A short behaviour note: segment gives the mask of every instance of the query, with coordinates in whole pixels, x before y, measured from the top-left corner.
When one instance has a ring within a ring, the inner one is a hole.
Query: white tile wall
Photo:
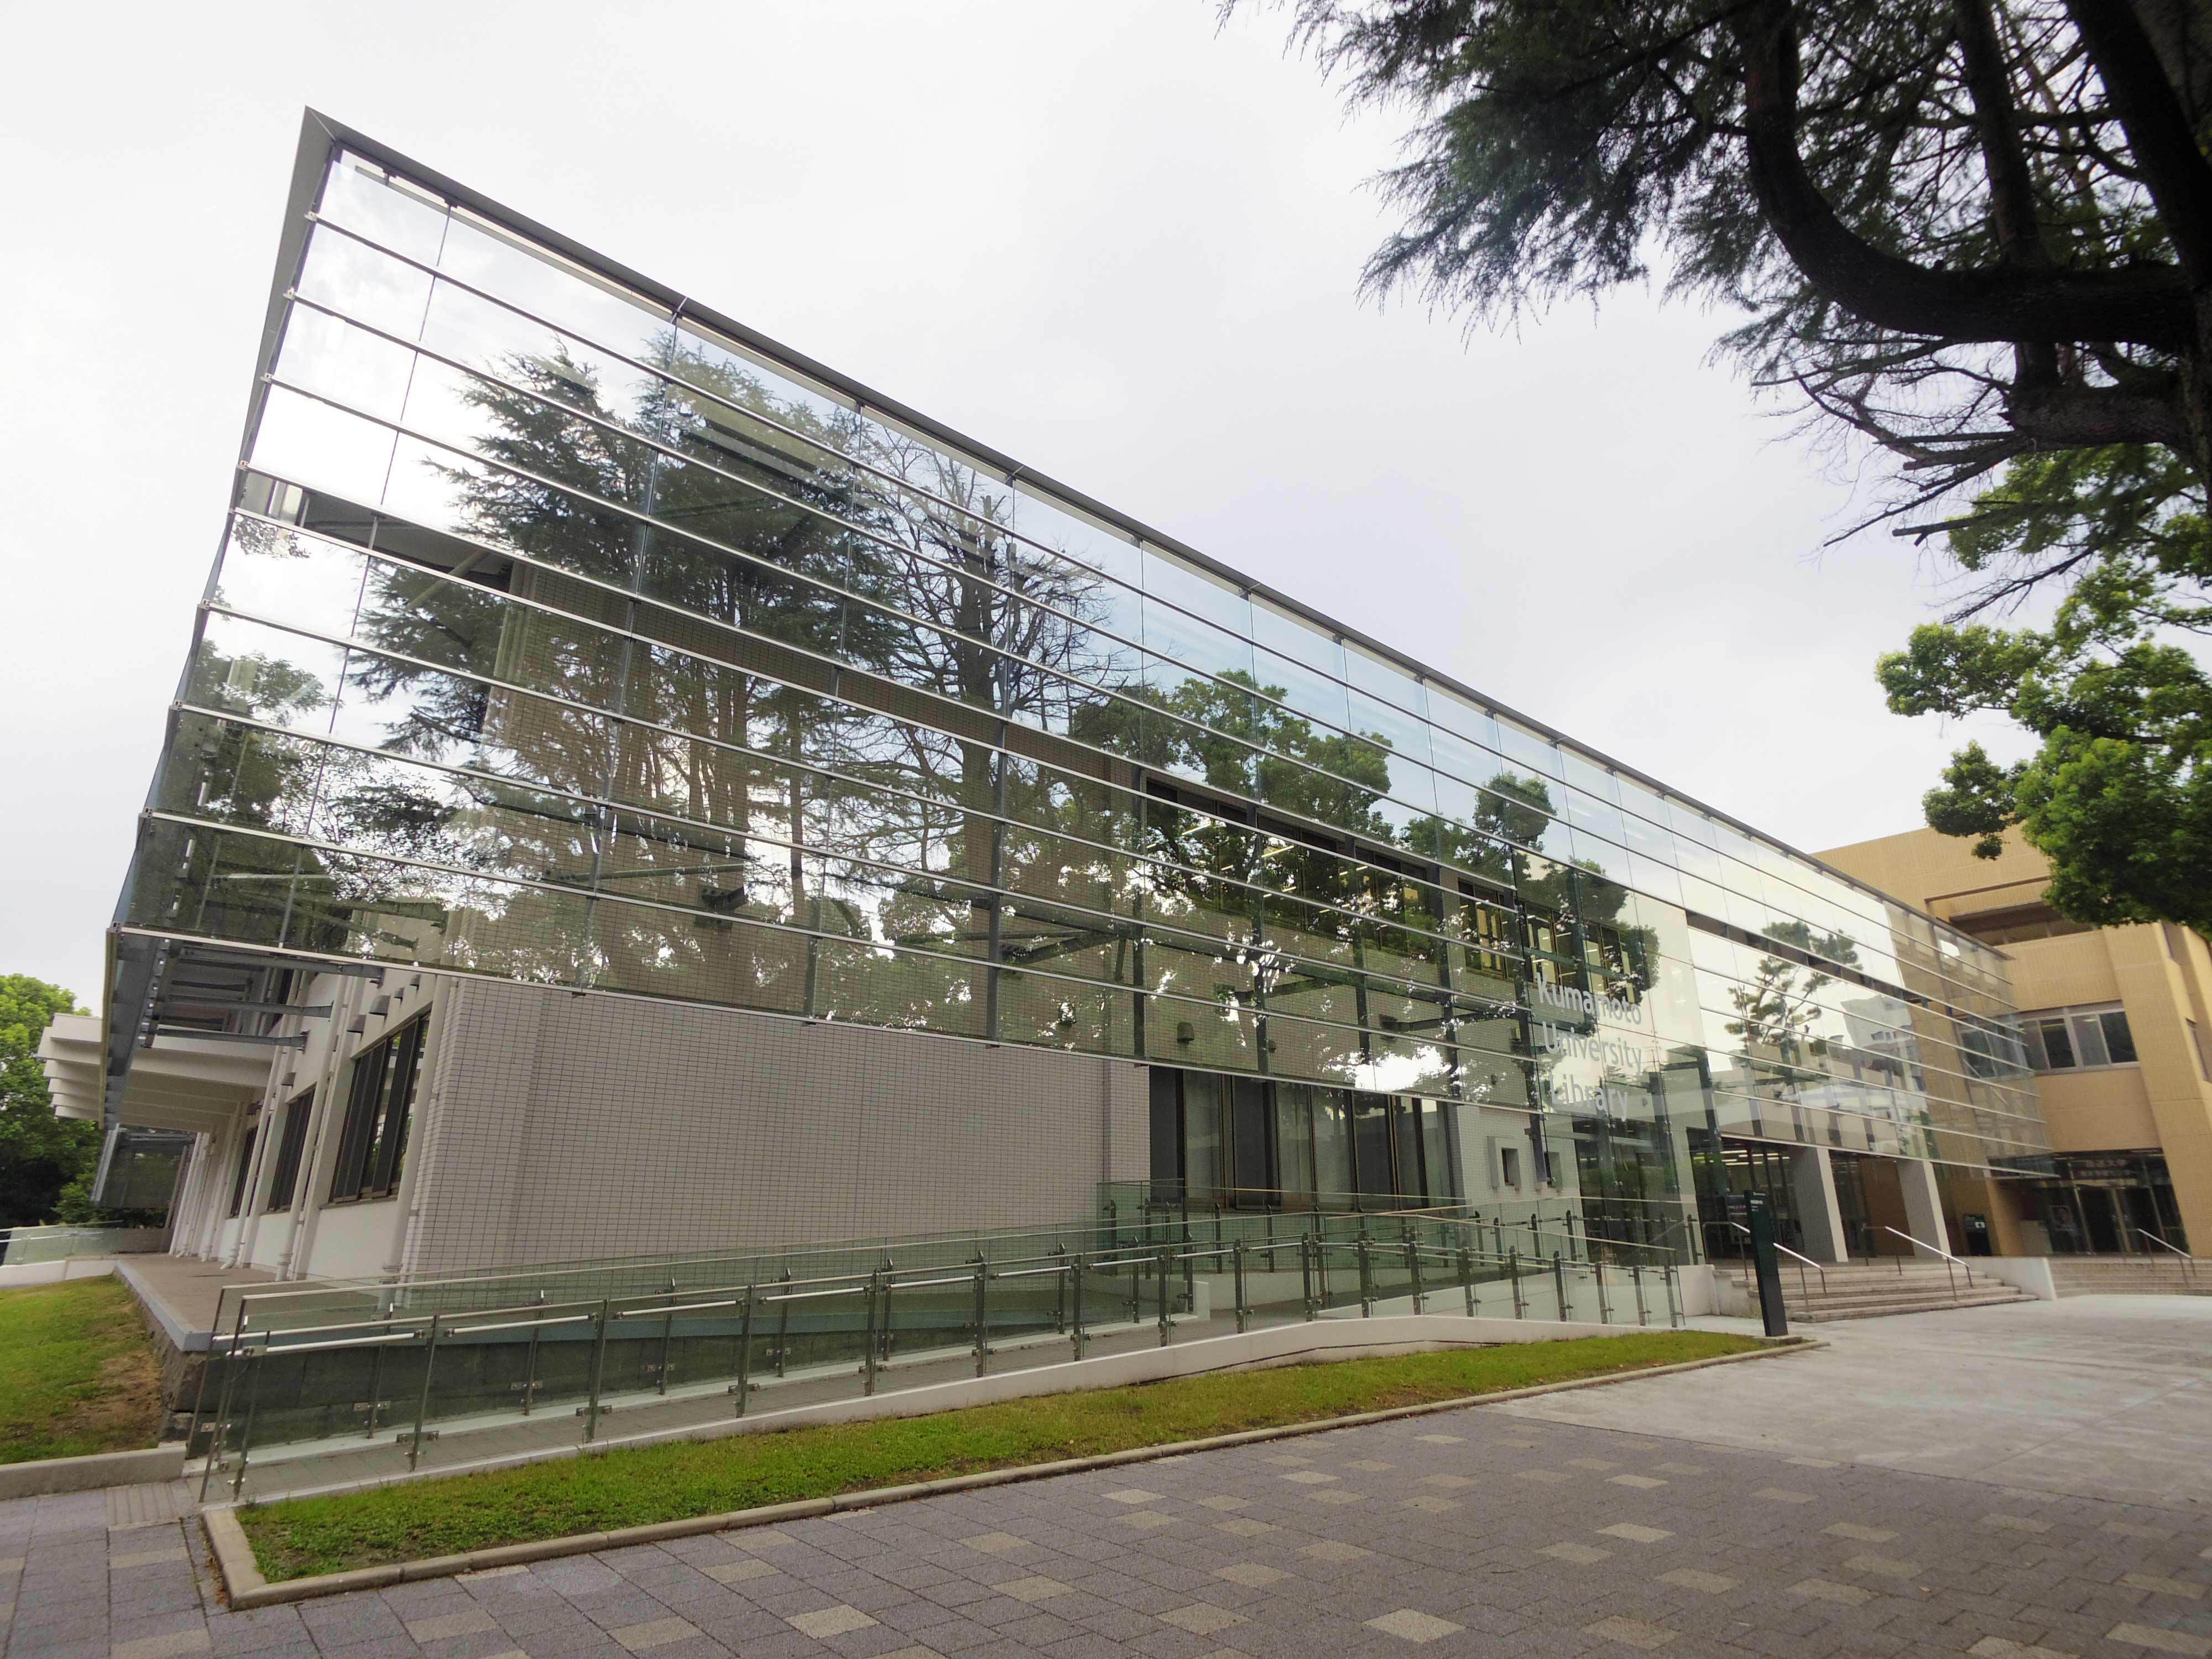
[[[1148,1162],[1145,1073],[1133,1063],[1061,1054],[475,981],[453,981],[440,995],[441,1061],[410,1159],[421,1158],[407,1266],[416,1271],[1071,1221],[1094,1214],[1099,1181],[1142,1178]]]

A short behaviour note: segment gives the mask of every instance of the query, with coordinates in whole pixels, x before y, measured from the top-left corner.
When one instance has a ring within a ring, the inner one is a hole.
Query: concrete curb
[[[201,1516],[233,1608],[240,1611],[373,1588],[707,1534],[745,1529],[901,1502],[1416,1417],[1811,1351],[1828,1346],[1817,1339],[1792,1336],[1746,1352],[1185,1441],[746,1510],[483,1549],[471,1553],[270,1583],[259,1570],[233,1506],[209,1507]]]
[[[0,1464],[0,1500],[172,1480],[181,1478],[186,1447],[180,1442],[146,1449]]]

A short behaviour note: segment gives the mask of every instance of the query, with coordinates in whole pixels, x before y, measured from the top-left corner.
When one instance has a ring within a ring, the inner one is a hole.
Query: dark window
[[[2136,1062],[2137,1056],[2125,1013],[2118,1010],[2106,1012],[2099,1016],[2105,1042],[2112,1063],[2118,1064]]]
[[[361,1053],[353,1062],[340,1147],[331,1193],[331,1201],[388,1197],[396,1191],[404,1158],[410,1114],[418,1079],[428,1025],[428,1018],[417,1020]]]
[[[240,1152],[228,1214],[234,1218],[240,1215],[244,1204],[248,1177],[252,1164],[258,1129],[258,1122],[248,1128]]]
[[[2136,1051],[2125,1012],[2115,1006],[2099,1009],[2039,1011],[2023,1017],[2022,1040],[2030,1065],[2039,1073],[2138,1063]]]
[[[1149,1072],[1151,1172],[1156,1200],[1175,1202],[1182,1198],[1183,1145],[1179,1073],[1158,1066]]]
[[[276,1162],[266,1209],[270,1212],[288,1211],[294,1202],[308,1121],[315,1092],[311,1089],[295,1097],[287,1105],[276,1157]]]

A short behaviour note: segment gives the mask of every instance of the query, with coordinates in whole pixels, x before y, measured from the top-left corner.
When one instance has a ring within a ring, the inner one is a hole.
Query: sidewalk
[[[219,1607],[197,1524],[160,1517],[174,1491],[82,1495],[0,1505],[0,1598],[13,1593],[0,1659],[175,1659],[200,1653],[278,1659],[997,1659],[1368,1658],[1425,1648],[1440,1656],[1968,1654],[1978,1659],[2212,1653],[2212,1474],[2201,1449],[2212,1430],[2204,1314],[2172,1298],[2087,1298],[1824,1328],[1829,1351],[866,1510],[766,1531],[703,1537],[234,1615]],[[2156,1487],[2144,1501],[2117,1501],[2101,1487]]]

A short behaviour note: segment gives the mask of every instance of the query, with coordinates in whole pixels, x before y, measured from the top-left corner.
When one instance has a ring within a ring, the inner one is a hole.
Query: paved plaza
[[[2212,1483],[2202,1452],[2212,1424],[2212,1304],[2096,1297],[1831,1327],[1828,1351],[1239,1448],[819,1519],[234,1614],[222,1609],[198,1523],[178,1517],[181,1486],[0,1504],[0,1597],[8,1596],[5,1659],[161,1659],[194,1654],[429,1658],[877,1659],[880,1656],[1326,1659],[1357,1655],[1717,1653],[2212,1656]]]

